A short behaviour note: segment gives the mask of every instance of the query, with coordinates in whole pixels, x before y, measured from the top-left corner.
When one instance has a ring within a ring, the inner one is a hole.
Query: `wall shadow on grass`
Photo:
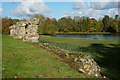
[[[101,68],[101,74],[110,78],[120,78],[120,52],[119,54],[120,49],[120,45],[114,44],[110,44],[106,45],[98,43],[91,44],[90,46],[85,47],[84,48],[82,44],[82,47],[79,45],[70,44],[66,43],[58,43],[56,42],[42,41],[43,40],[39,41],[43,43],[46,42],[57,47],[58,47],[62,48],[71,52],[79,52],[85,54],[89,54],[93,59],[94,57],[94,59],[98,64]]]
[[[101,74],[106,76],[110,78],[120,78],[120,51],[119,53],[120,49],[120,45],[112,44],[108,44],[110,45],[106,46],[103,44],[96,43],[94,44],[89,45],[91,46],[85,47],[80,47],[80,46],[75,50],[77,51],[81,51],[82,49],[82,53],[90,53],[90,54],[98,64],[101,68]]]

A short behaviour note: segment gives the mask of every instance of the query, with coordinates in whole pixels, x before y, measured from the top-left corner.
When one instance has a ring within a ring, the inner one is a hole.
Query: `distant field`
[[[64,38],[49,36],[45,36],[41,35],[40,38],[40,42],[46,42],[52,45],[68,50],[72,52],[76,52],[86,54],[88,54],[95,59],[96,62],[100,65],[101,69],[101,74],[106,76],[110,78],[120,78],[120,55],[119,51],[120,49],[120,45],[118,45],[118,41],[116,40],[99,40],[89,39],[85,39],[69,38]]]
[[[2,40],[2,57],[3,61],[2,68],[2,72],[3,70],[2,76],[6,78],[16,78],[14,77],[23,78],[55,78],[86,78],[90,77],[94,78],[91,76],[86,76],[81,73],[79,73],[75,70],[68,67],[67,64],[64,63],[60,61],[61,59],[56,55],[50,52],[46,51],[35,44],[24,42],[23,42],[20,40],[15,39],[7,35],[3,35]],[[47,39],[49,38],[45,37],[40,38],[43,40],[43,39],[49,40]],[[53,40],[54,38],[55,37],[51,37],[50,40]]]

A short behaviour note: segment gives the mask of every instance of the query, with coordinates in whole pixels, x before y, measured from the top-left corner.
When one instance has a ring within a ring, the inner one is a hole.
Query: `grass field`
[[[99,65],[101,68],[101,74],[106,76],[110,78],[120,78],[120,55],[119,51],[120,49],[120,45],[118,45],[118,41],[116,40],[103,40],[87,39],[81,39],[73,38],[75,39],[71,38],[64,38],[49,36],[42,36],[41,34],[40,41],[41,42],[46,42],[52,45],[65,49],[72,52],[76,52],[86,54],[88,54],[95,59],[95,60]]]
[[[2,36],[0,32],[0,79],[2,79]]]
[[[14,77],[23,78],[55,78],[86,78],[90,77],[94,78],[91,76],[86,76],[81,73],[79,73],[75,70],[68,67],[68,65],[60,61],[62,60],[56,55],[50,52],[46,51],[35,44],[24,42],[20,40],[16,39],[13,38],[7,35],[3,35],[2,40],[2,71],[2,76],[5,78],[16,78]],[[47,40],[49,39],[47,37],[43,37],[40,39]],[[52,41],[54,38],[55,37],[51,37],[50,40]],[[59,37],[58,40],[60,40]]]

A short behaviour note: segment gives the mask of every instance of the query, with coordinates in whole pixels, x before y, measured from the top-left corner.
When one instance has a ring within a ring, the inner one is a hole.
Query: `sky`
[[[83,16],[97,19],[98,20],[103,18],[105,14],[106,15],[110,15],[109,16],[114,18],[115,15],[118,14],[118,2],[116,1],[113,2],[113,0],[107,0],[103,2],[95,2],[94,0],[90,1],[92,0],[79,0],[71,1],[67,2],[69,1],[64,2],[66,1],[61,2],[63,1],[58,2],[52,1],[54,2],[39,0],[41,1],[31,0],[32,1],[28,0],[21,0],[17,1],[16,0],[12,1],[5,1],[1,3],[0,4],[0,15],[2,12],[2,17],[15,18],[20,19],[33,17],[36,14],[42,14],[46,16],[46,17],[55,18],[58,20],[59,19],[62,17],[66,17],[69,16],[73,18],[75,17],[73,16],[78,16],[82,17]]]

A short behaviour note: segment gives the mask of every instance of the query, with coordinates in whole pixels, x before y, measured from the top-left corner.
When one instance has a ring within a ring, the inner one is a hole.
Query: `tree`
[[[116,32],[118,33],[119,31],[119,27],[118,22],[119,24],[118,15],[115,15],[115,19],[113,20],[115,31]]]
[[[79,16],[75,16],[74,18],[75,22],[77,22],[81,19],[80,18]]]
[[[52,23],[48,23],[48,21],[44,26],[43,34],[50,34],[51,35],[57,32],[58,32],[58,30],[57,26]]]
[[[109,16],[107,15],[105,15],[103,19],[104,29],[106,32],[107,30],[107,29],[109,26]]]
[[[12,24],[15,24],[21,20],[18,19],[12,19]],[[25,19],[24,18],[24,20],[25,20]]]
[[[54,18],[52,18],[51,21],[53,24],[57,26],[57,20]]]
[[[90,32],[96,32],[97,30],[97,26],[99,29],[99,25],[97,25],[98,23],[96,19],[92,18],[90,21]]]
[[[63,32],[65,28],[68,29],[67,27],[68,25],[67,19],[68,18],[64,17],[60,19],[59,19],[57,23],[58,29],[59,27],[59,32]],[[67,29],[66,31],[68,31]]]
[[[120,34],[120,20],[118,20],[118,31]]]
[[[45,22],[45,16],[41,14],[38,14],[34,16],[34,17],[39,19],[38,28],[38,33],[41,34],[43,33]]]
[[[19,21],[21,20],[16,19],[6,18],[2,18],[2,33],[9,34],[10,30],[9,32],[9,27],[14,24],[15,24]]]
[[[104,25],[101,19],[100,21],[99,19],[98,23],[100,26],[100,31],[103,32]]]
[[[2,33],[9,34],[9,28],[12,24],[12,19],[10,18],[11,19],[6,18],[2,18]]]
[[[115,15],[115,19],[118,19],[118,15]]]
[[[107,30],[107,32],[116,32],[115,27],[115,23],[113,22],[113,18],[109,18]]]

